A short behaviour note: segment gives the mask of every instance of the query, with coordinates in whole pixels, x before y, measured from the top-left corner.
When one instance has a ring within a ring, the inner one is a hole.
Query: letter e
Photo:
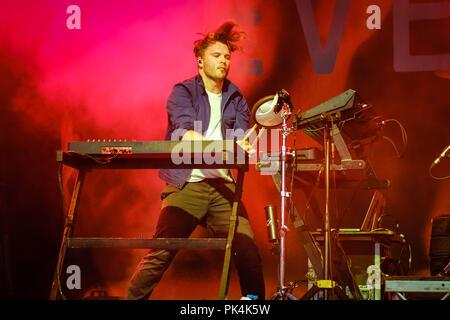
[[[450,54],[422,55],[410,55],[410,22],[416,20],[430,20],[445,19],[450,17],[450,2],[429,2],[411,3],[407,0],[393,0],[394,24],[394,35],[393,39],[394,51],[394,71],[399,72],[432,71],[439,70],[445,70],[450,68]]]

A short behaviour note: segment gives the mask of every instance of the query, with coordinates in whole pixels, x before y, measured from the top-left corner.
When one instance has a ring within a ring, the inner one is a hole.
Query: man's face
[[[208,46],[204,52],[202,61],[202,65],[204,73],[210,78],[216,80],[223,80],[228,74],[230,67],[230,61],[231,55],[229,49],[227,45],[221,42],[216,42]]]

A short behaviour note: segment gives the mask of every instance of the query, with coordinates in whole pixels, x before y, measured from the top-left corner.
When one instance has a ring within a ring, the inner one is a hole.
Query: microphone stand
[[[287,155],[292,155],[292,153],[288,153],[286,147],[286,138],[289,133],[290,135],[291,129],[287,125],[287,120],[290,116],[292,111],[286,103],[284,103],[282,116],[283,120],[281,131],[282,137],[281,162],[281,222],[279,234],[280,234],[280,240],[279,244],[280,248],[279,257],[280,260],[279,265],[279,290],[272,297],[273,300],[284,300],[288,299],[293,300],[298,300],[296,297],[287,291],[288,287],[285,286],[285,238],[288,231],[288,228],[285,223],[286,219],[286,199],[290,197],[290,193],[286,191],[286,184],[285,180],[286,172],[286,159]]]

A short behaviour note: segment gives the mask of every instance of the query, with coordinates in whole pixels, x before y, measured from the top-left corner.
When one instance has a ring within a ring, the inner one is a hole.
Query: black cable
[[[296,150],[296,134],[294,134],[294,141],[293,145],[294,145],[293,149],[294,153],[291,171],[291,179],[290,188],[289,207],[289,214],[292,221],[294,205],[293,196],[293,191],[294,177],[296,169],[296,157],[297,159]]]
[[[92,156],[88,154],[77,152],[72,151],[68,151],[69,154],[75,154],[83,158],[91,159],[99,164],[108,164],[110,163],[112,159],[117,158],[119,154],[113,154],[112,156],[108,157],[98,157]]]
[[[408,261],[408,268],[406,274],[410,274],[409,273],[411,269],[412,261],[412,252],[411,245],[405,237],[405,242],[401,249],[398,257],[398,261],[402,262],[401,261],[402,254],[403,252],[403,247],[404,249],[405,245],[408,245],[408,250],[409,254]]]
[[[406,151],[408,141],[406,131],[402,124],[397,120],[395,119],[389,119],[379,122],[382,126],[386,125],[388,123],[392,122],[396,123],[399,127],[401,131],[403,147],[401,152],[399,152],[397,147],[393,140],[383,135],[382,138],[383,138],[388,141],[392,144],[396,152],[398,157],[401,158],[403,157]]]
[[[433,165],[433,163],[432,163],[429,168],[429,174],[433,179],[438,180],[445,180],[449,178],[450,178],[450,174],[449,176],[440,177],[436,177],[438,176],[433,175],[432,171]]]
[[[336,170],[333,170],[333,174],[334,198],[334,206],[335,210],[334,217],[335,215],[335,220],[336,222],[339,216],[339,210],[337,196],[337,191],[336,174]],[[333,166],[334,162],[334,150],[332,152],[333,158],[332,156],[331,166]],[[336,225],[336,228],[338,231],[339,227],[338,229]],[[334,144],[332,144],[330,145],[334,146]],[[331,148],[333,149],[335,148],[333,147]]]

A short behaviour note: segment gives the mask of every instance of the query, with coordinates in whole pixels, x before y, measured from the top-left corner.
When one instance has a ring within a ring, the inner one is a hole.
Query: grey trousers
[[[161,194],[162,206],[156,229],[155,238],[188,238],[199,223],[205,227],[216,237],[226,237],[228,231],[235,185],[222,179],[206,179],[200,182],[188,183],[181,190],[169,184]],[[250,294],[257,296],[261,299],[265,299],[265,289],[261,261],[257,248],[253,240],[253,233],[244,207],[241,203],[238,207],[238,216],[236,232],[232,246],[232,260],[238,272],[241,288],[241,292],[243,296]],[[127,298],[131,300],[140,299],[148,299],[152,292],[159,282],[178,251],[174,250],[151,249],[141,260],[132,277],[129,285]]]

